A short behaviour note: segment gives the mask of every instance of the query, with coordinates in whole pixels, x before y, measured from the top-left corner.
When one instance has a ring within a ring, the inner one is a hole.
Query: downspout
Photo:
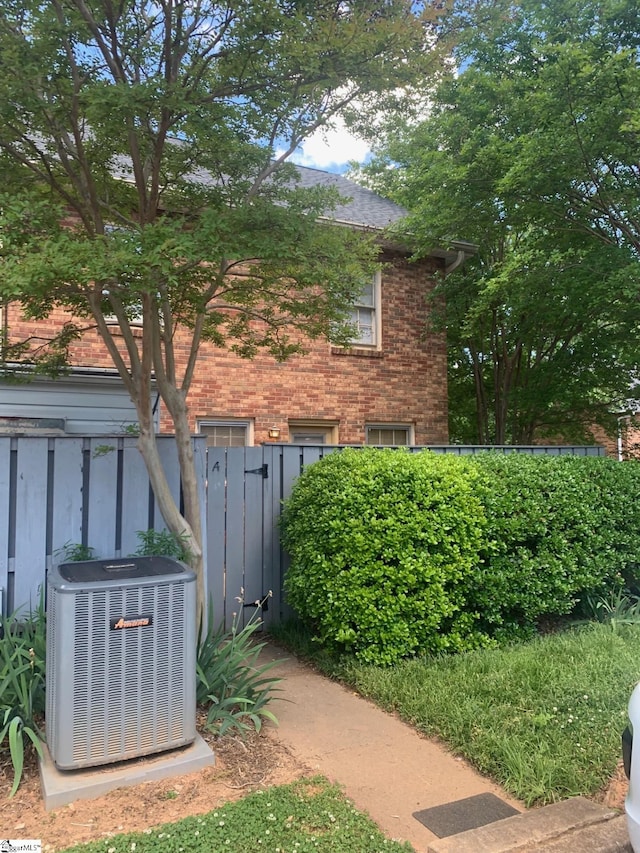
[[[4,370],[6,363],[6,358],[5,356],[9,330],[8,325],[8,301],[6,302],[0,303],[0,325],[1,329],[0,336],[0,367]]]
[[[617,445],[618,461],[624,461],[623,446],[623,432],[621,422],[625,420],[629,421],[632,416],[629,414],[617,417]]]
[[[455,260],[449,265],[445,267],[445,274],[448,275],[457,269],[464,261],[466,257],[466,253],[462,250],[458,250]]]

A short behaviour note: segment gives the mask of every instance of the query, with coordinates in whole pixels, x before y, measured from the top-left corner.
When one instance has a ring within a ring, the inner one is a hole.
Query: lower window
[[[206,435],[207,439],[207,446],[246,446],[250,444],[250,422],[224,421],[202,420],[197,423],[199,433]]]
[[[397,425],[375,424],[366,426],[366,444],[378,446],[406,446],[412,444],[412,427],[408,425]]]
[[[337,444],[338,438],[338,423],[326,423],[315,421],[289,421],[288,425],[289,431],[289,442],[293,444]]]

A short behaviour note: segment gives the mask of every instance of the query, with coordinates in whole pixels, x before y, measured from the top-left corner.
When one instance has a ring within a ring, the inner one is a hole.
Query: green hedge
[[[533,630],[540,618],[571,613],[583,597],[634,582],[640,550],[640,509],[635,502],[640,484],[640,465],[600,459],[489,453],[468,457],[365,448],[334,453],[304,471],[283,511],[282,540],[292,559],[285,583],[289,601],[323,644],[334,650],[347,650],[363,661],[386,664],[414,654],[491,645]]]
[[[465,589],[466,609],[478,612],[480,628],[493,637],[506,638],[532,631],[542,617],[570,614],[585,597],[599,595],[632,581],[640,549],[640,506],[635,499],[640,483],[640,466],[597,458],[486,453],[473,458],[474,464],[483,472],[481,500],[486,517],[485,542],[481,557]]]

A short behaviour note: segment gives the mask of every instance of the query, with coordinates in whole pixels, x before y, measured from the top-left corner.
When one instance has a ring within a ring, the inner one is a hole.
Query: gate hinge
[[[261,467],[253,469],[245,469],[244,473],[257,474],[261,475],[264,479],[268,479],[268,464],[266,463],[261,466]]]

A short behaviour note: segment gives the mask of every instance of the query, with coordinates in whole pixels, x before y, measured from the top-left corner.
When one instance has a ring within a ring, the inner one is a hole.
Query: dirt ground
[[[216,753],[216,765],[196,773],[155,782],[150,782],[131,788],[122,788],[96,799],[76,802],[55,811],[45,812],[42,801],[37,763],[32,755],[27,762],[23,781],[14,799],[7,799],[12,779],[11,765],[0,766],[0,837],[41,839],[45,850],[52,853],[77,843],[101,839],[120,832],[140,830],[188,816],[205,813],[227,802],[237,800],[250,791],[269,786],[288,783],[313,772],[292,755],[285,745],[278,740],[276,732],[267,730],[244,741],[231,736],[218,740],[201,731]],[[610,781],[594,799],[609,807],[623,810],[628,784],[621,763]]]
[[[628,781],[625,775],[622,761],[620,761],[614,774],[608,784],[594,799],[597,801],[610,808],[614,808],[624,811],[624,802],[628,789]]]
[[[96,799],[80,801],[47,813],[42,802],[37,763],[32,755],[26,763],[23,781],[13,799],[7,799],[14,774],[10,763],[0,767],[0,837],[18,839],[41,839],[44,850],[53,852],[81,842],[101,839],[121,832],[141,830],[187,816],[205,813],[227,802],[237,800],[251,791],[264,787],[287,783],[310,773],[309,769],[294,758],[273,732],[265,731],[244,741],[230,735],[218,741],[201,730],[202,736],[211,744],[216,756],[215,766],[187,775],[116,790]]]

